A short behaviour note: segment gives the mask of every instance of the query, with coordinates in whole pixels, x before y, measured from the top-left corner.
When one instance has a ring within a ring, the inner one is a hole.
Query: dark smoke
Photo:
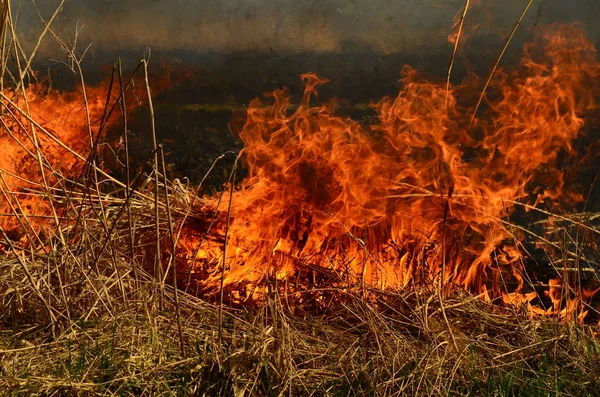
[[[58,34],[67,39],[74,40],[76,22],[82,29],[77,39],[81,50],[91,42],[95,51],[113,52],[142,51],[148,46],[159,51],[182,51],[194,53],[251,51],[256,52],[316,53],[329,52],[371,52],[386,54],[448,47],[447,37],[451,30],[454,16],[464,4],[463,0],[68,0],[55,26]],[[600,3],[596,0],[539,0],[532,6],[515,41],[523,41],[531,34],[530,29],[537,24],[556,22],[569,23],[581,20],[591,40],[600,39]],[[473,6],[468,25],[470,30],[474,25],[480,25],[473,35],[505,37],[514,24],[527,0],[485,0]],[[32,37],[43,28],[29,0],[22,0],[19,28]],[[45,0],[37,5],[44,16],[49,17],[59,0]],[[47,54],[57,49],[48,41],[44,49]]]

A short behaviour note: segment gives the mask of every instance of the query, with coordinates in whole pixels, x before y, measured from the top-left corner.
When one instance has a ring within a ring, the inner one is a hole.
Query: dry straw
[[[178,279],[176,249],[184,222],[200,216],[212,225],[215,218],[201,203],[194,190],[166,179],[164,154],[153,129],[151,172],[147,175],[133,175],[129,162],[125,92],[132,79],[124,79],[120,62],[113,75],[118,83],[116,100],[108,93],[103,121],[116,109],[121,111],[126,152],[126,182],[118,181],[99,166],[95,154],[105,123],[95,132],[88,114],[90,157],[74,152],[31,116],[25,93],[37,44],[30,55],[24,54],[13,24],[11,2],[4,0],[1,6],[2,81],[22,95],[25,106],[18,106],[2,92],[3,117],[19,121],[31,140],[25,144],[41,175],[53,176],[29,183],[27,189],[15,190],[5,180],[10,173],[1,169],[0,200],[10,203],[8,216],[17,220],[25,240],[16,241],[3,229],[0,238],[5,254],[0,257],[0,390],[11,395],[265,395],[274,396],[307,395],[508,395],[529,394],[594,395],[600,386],[598,328],[555,318],[532,319],[524,308],[501,307],[440,282],[430,288],[382,291],[360,282],[356,285],[316,284],[290,294],[285,284],[266,276],[267,296],[257,308],[228,307],[223,286],[214,305],[186,292],[188,283]],[[80,159],[81,177],[68,179],[52,168],[37,140],[42,135]],[[30,225],[36,220],[18,207],[25,194],[34,195],[49,206],[49,226],[43,233]],[[563,235],[577,242],[581,230],[598,233],[585,218],[548,215],[547,222],[553,219]],[[51,25],[59,10],[46,23],[42,36],[49,34],[61,42],[86,92],[80,56],[56,36]],[[564,264],[581,267],[581,251],[564,251]],[[133,74],[143,71],[150,105],[152,101],[146,59]],[[11,134],[6,124],[0,135],[7,140]]]

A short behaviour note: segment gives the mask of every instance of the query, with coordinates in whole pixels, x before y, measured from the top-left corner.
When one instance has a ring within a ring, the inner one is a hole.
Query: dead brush
[[[127,183],[115,179],[94,160],[94,147],[88,156],[75,152],[31,116],[29,110],[10,105],[3,94],[5,114],[22,123],[30,158],[48,178],[25,182],[16,189],[5,182],[0,188],[11,212],[1,216],[17,220],[18,227],[1,232],[0,247],[0,389],[12,395],[266,395],[273,396],[296,395],[335,396],[358,395],[502,395],[533,394],[594,395],[600,386],[600,345],[598,328],[569,319],[531,317],[525,308],[491,303],[446,283],[434,283],[431,288],[407,288],[401,291],[386,291],[306,263],[299,267],[315,282],[304,288],[292,289],[289,282],[266,273],[263,280],[264,293],[254,306],[232,305],[230,291],[222,287],[210,304],[195,293],[190,269],[178,267],[182,254],[197,255],[180,251],[179,238],[188,225],[201,225],[206,232],[199,238],[225,244],[226,237],[209,233],[218,215],[221,221],[229,217],[198,197],[198,190],[167,178],[161,147],[154,141],[149,174],[135,176],[126,161]],[[77,158],[80,174],[67,176],[54,169],[34,137],[43,135]],[[126,84],[119,66],[117,100],[106,102],[105,113],[121,108],[126,140],[127,120],[124,91]],[[12,27],[10,2],[2,1],[4,47],[10,31],[15,54],[22,54]],[[36,216],[24,210],[23,198],[32,195],[45,205],[43,226],[35,226]],[[561,230],[564,240],[576,243],[563,251],[566,259],[582,259],[578,234]],[[29,57],[16,56],[23,68],[9,78],[22,92],[33,54]],[[598,233],[588,219],[560,217],[562,227]],[[9,171],[0,169],[0,176],[15,177]],[[3,51],[4,72],[9,58]],[[49,20],[44,34],[52,32]]]

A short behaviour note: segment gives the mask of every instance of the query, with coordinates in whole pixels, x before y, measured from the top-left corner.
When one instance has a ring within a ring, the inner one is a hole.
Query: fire
[[[59,177],[72,178],[81,170],[79,166],[83,163],[76,153],[87,156],[91,148],[85,104],[80,93],[63,93],[55,91],[48,91],[43,84],[35,84],[17,93],[13,90],[5,90],[3,94],[0,138],[3,154],[0,158],[1,181],[3,196],[0,202],[0,227],[9,231],[19,227],[19,218],[32,231],[37,233],[52,215],[49,201],[43,197],[46,195],[44,181],[50,189],[57,187]],[[88,106],[90,117],[94,122],[91,128],[97,129],[97,120],[101,119],[106,95],[106,86],[88,87],[89,102]]]
[[[224,268],[224,285],[255,284],[266,277],[299,278],[303,268],[317,267],[334,273],[340,284],[398,289],[413,285],[455,284],[491,299],[503,297],[506,302],[523,287],[524,253],[517,237],[506,223],[517,202],[539,206],[543,203],[557,205],[559,198],[572,201],[582,198],[569,193],[556,159],[559,153],[574,155],[573,141],[581,134],[586,112],[595,108],[600,68],[593,45],[576,28],[553,26],[525,48],[525,55],[515,72],[499,71],[494,78],[483,107],[473,118],[473,85],[453,86],[447,96],[445,84],[425,81],[409,66],[402,70],[402,89],[395,98],[385,98],[373,106],[378,116],[377,124],[367,125],[335,115],[335,103],[312,106],[318,87],[328,81],[314,74],[302,75],[306,88],[298,107],[293,106],[287,90],[277,90],[251,103],[240,136],[245,144],[242,157],[250,175],[231,196],[227,195],[218,207],[216,197],[212,203],[221,216],[217,232],[224,236],[229,203],[231,199],[230,226],[227,238],[227,258],[223,258],[223,242],[203,241],[189,262],[202,271],[202,284],[215,287]],[[528,303],[537,295],[529,293],[513,299]]]
[[[28,233],[36,234],[56,226],[56,220],[61,218],[63,208],[53,209],[50,195],[70,190],[70,186],[65,186],[65,182],[86,185],[85,179],[91,178],[84,167],[91,154],[93,146],[97,144],[95,162],[102,168],[102,149],[97,145],[105,140],[107,130],[121,122],[122,115],[120,106],[121,90],[117,81],[115,68],[112,76],[93,86],[83,86],[79,83],[71,93],[51,89],[42,81],[22,89],[6,88],[2,94],[0,110],[0,142],[3,152],[0,158],[0,210],[0,227],[9,233],[13,231],[20,236],[21,243],[32,243],[26,239]],[[145,104],[146,96],[144,84],[137,84],[135,72],[129,81],[123,81],[127,112]],[[153,94],[163,92],[172,86],[170,70],[163,65],[159,78],[152,78]]]
[[[22,244],[29,244],[27,234],[36,235],[43,231],[56,227],[56,220],[60,220],[65,208],[53,208],[51,195],[64,193],[78,184],[85,184],[85,179],[90,177],[84,167],[90,156],[93,146],[101,142],[109,128],[120,122],[121,112],[118,106],[121,93],[115,80],[109,78],[95,86],[85,86],[85,95],[80,84],[71,93],[49,89],[44,82],[29,85],[24,89],[5,89],[2,95],[0,141],[3,152],[0,160],[0,228],[19,237]],[[143,86],[125,88],[125,93],[128,98],[127,107],[129,112],[140,102],[138,98],[143,98]],[[158,91],[163,90],[170,85],[169,75],[157,82]],[[97,165],[102,166],[102,156],[96,156]],[[103,153],[97,147],[96,153]],[[65,182],[75,185],[68,187]]]
[[[474,115],[478,89],[473,79],[458,87],[422,79],[414,69],[404,66],[399,94],[372,104],[378,121],[370,124],[335,115],[336,101],[314,106],[319,87],[329,81],[312,73],[304,74],[305,91],[297,106],[286,89],[277,90],[249,103],[247,120],[239,134],[245,145],[241,157],[249,176],[223,195],[201,197],[199,213],[216,214],[215,219],[189,221],[182,226],[177,251],[179,273],[189,270],[191,277],[205,291],[216,291],[222,284],[243,300],[262,290],[265,279],[286,281],[300,289],[317,273],[336,286],[387,289],[456,285],[494,301],[527,306],[530,313],[583,319],[597,290],[579,289],[579,293],[567,293],[570,284],[558,278],[550,280],[543,297],[552,301],[547,309],[533,302],[541,297],[536,291],[525,291],[525,253],[520,232],[511,227],[509,219],[519,205],[559,209],[561,204],[582,201],[582,194],[570,190],[558,161],[559,155],[576,156],[574,140],[582,134],[586,113],[596,108],[600,67],[594,46],[574,27],[552,26],[524,48],[524,56],[516,70],[496,72],[481,107]],[[102,124],[107,102],[116,103],[119,94],[106,84],[87,88],[87,108],[80,93],[43,92],[43,86],[29,86],[22,95],[7,90],[3,95],[0,170],[2,192],[0,227],[7,231],[24,227],[38,234],[54,215],[45,186],[52,188],[68,179],[77,180],[94,138]],[[119,120],[116,113],[109,123]]]

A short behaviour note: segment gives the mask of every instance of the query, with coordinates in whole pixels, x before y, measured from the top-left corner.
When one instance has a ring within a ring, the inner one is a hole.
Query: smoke
[[[462,0],[67,0],[63,10],[55,25],[57,33],[71,42],[78,41],[80,49],[91,43],[96,51],[141,51],[148,46],[156,50],[198,52],[196,53],[245,51],[264,52],[358,52],[371,51],[384,54],[448,47],[447,37],[451,31],[454,17],[464,4]],[[534,4],[522,24],[517,40],[526,38],[535,24],[582,21],[591,40],[600,39],[600,26],[595,22],[600,16],[600,3],[596,0],[540,0]],[[489,35],[501,37],[511,30],[527,0],[488,0],[472,8],[467,25],[472,27],[477,35]],[[20,21],[21,29],[33,38],[43,27],[29,0],[22,2]],[[43,4],[37,4],[42,15],[48,19],[59,0],[45,0]],[[47,52],[55,51],[56,47],[48,44],[43,48]],[[77,25],[82,29],[75,34]]]

